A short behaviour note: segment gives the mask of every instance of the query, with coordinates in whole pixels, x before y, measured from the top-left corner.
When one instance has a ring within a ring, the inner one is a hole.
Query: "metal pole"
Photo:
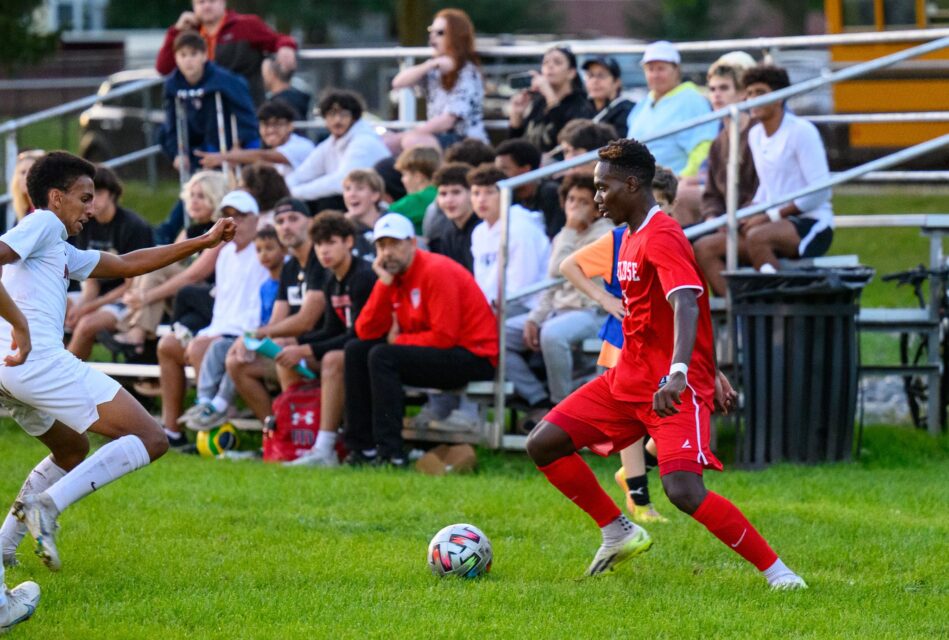
[[[222,154],[226,153],[228,149],[227,145],[224,114],[221,93],[217,92],[215,95],[215,100],[217,124],[219,141],[219,150]],[[222,160],[222,171],[228,178],[229,183],[232,183],[233,177],[231,173],[229,164],[226,160]]]
[[[14,129],[5,135],[5,150],[4,173],[6,189],[9,193],[11,183],[15,170],[18,154],[17,133]],[[15,212],[12,206],[5,207],[5,230],[12,229],[16,222]]]
[[[931,372],[927,375],[928,389],[927,424],[928,431],[932,436],[940,435],[942,428],[941,414],[943,400],[941,392],[941,378],[948,373],[942,370],[942,359],[940,351],[941,336],[943,329],[940,322],[939,310],[944,293],[943,288],[944,283],[935,275],[931,275],[929,279],[929,310],[930,320],[933,324],[928,331],[927,340],[927,356],[928,364],[938,366],[939,370],[935,373]],[[944,267],[942,244],[943,236],[942,231],[933,231],[930,235],[930,269],[938,270]]]
[[[232,143],[231,147],[235,149],[239,149],[241,148],[239,136],[239,132],[236,115],[232,113],[230,116],[230,122]],[[242,165],[235,163],[234,172],[234,182],[235,186],[240,182]]]
[[[148,89],[143,92],[143,104],[144,110],[143,131],[147,145],[151,145],[155,141],[154,128],[150,116],[152,109],[151,93]],[[157,163],[154,154],[147,156],[146,163],[146,170],[147,182],[150,190],[154,191],[157,186]]]
[[[506,292],[506,270],[508,259],[510,224],[510,210],[513,200],[513,189],[503,186],[500,190],[500,217],[501,231],[498,258],[498,286],[496,302],[496,308],[498,327],[498,362],[495,380],[495,399],[494,420],[491,431],[489,445],[494,448],[500,448],[502,444],[505,421],[506,404],[505,381],[506,348],[505,329],[507,306],[505,298]]]
[[[413,89],[409,88],[404,88],[399,91],[398,114],[398,119],[402,121],[416,121],[416,98]],[[414,56],[407,56],[400,61],[400,70],[403,70],[416,64]]]
[[[740,135],[742,114],[735,105],[731,105],[728,125],[729,153],[727,163],[726,213],[727,217],[726,256],[726,270],[732,272],[738,269],[738,226],[737,213],[739,202]],[[733,306],[733,300],[730,288],[726,288],[725,296],[726,310],[726,347],[733,369],[732,375],[737,386],[738,356],[737,336]]]
[[[185,106],[181,95],[176,95],[175,100],[176,133],[177,141],[178,168],[180,187],[183,189],[190,178],[190,153],[188,137],[188,121]]]

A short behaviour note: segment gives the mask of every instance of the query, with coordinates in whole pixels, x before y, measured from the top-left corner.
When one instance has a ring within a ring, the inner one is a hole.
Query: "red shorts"
[[[682,403],[677,406],[679,413],[673,416],[662,418],[653,411],[652,402],[633,402],[617,400],[612,394],[605,376],[601,375],[578,389],[548,413],[544,419],[567,432],[577,449],[587,447],[599,455],[604,456],[620,451],[648,434],[656,443],[660,475],[678,471],[688,471],[701,475],[704,468],[722,470],[722,465],[708,447],[711,411],[703,402],[696,403],[690,387],[681,396]]]

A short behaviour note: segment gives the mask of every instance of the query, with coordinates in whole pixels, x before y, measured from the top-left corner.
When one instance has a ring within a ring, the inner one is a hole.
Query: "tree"
[[[4,7],[0,15],[0,66],[9,71],[24,64],[35,63],[55,51],[59,40],[59,33],[38,33],[33,18],[33,14],[43,0],[4,0]]]

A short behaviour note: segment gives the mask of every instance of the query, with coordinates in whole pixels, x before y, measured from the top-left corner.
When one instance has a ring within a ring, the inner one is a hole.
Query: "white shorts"
[[[27,433],[34,436],[44,435],[57,420],[79,433],[83,433],[99,419],[97,405],[113,400],[121,387],[115,380],[96,370],[67,351],[63,351],[36,359],[29,358],[23,365],[12,367],[0,366],[0,402]]]

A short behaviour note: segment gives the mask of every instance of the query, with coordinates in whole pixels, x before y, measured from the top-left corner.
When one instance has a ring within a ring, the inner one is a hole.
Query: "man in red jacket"
[[[377,256],[373,264],[378,279],[355,324],[357,339],[348,343],[345,349],[346,421],[345,442],[350,454],[347,462],[356,465],[366,463],[404,467],[406,463],[401,435],[403,412],[403,385],[450,390],[463,388],[470,381],[490,379],[494,376],[498,353],[497,321],[484,295],[471,274],[455,261],[417,248],[413,224],[401,214],[390,213],[380,218],[373,229]]]
[[[175,70],[173,43],[180,31],[197,30],[207,42],[208,59],[227,69],[245,77],[249,85],[254,105],[260,105],[264,99],[264,88],[261,73],[262,60],[269,54],[276,54],[276,61],[282,70],[291,71],[296,68],[296,54],[297,44],[292,37],[275,32],[256,15],[240,14],[226,9],[226,0],[192,0],[193,11],[184,11],[175,24],[169,28],[156,60],[156,69],[164,76]]]

